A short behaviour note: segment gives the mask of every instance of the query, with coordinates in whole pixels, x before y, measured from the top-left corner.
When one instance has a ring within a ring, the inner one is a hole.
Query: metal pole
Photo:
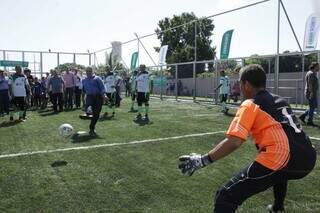
[[[195,102],[196,98],[196,69],[197,53],[197,22],[195,22],[194,29],[194,34],[195,32],[194,37],[194,57],[193,72],[194,86],[193,99]]]
[[[163,100],[163,73],[162,64],[160,67],[161,72],[159,73],[161,73],[160,80],[160,86],[161,84],[160,89],[161,87],[160,95],[160,99]]]
[[[40,74],[41,76],[40,77],[44,76],[43,75],[43,55],[41,51],[40,53]]]
[[[175,96],[176,102],[178,99],[178,65],[175,65],[175,71],[176,69],[175,76],[175,84],[176,92],[175,90],[176,95],[175,93],[176,98]]]
[[[76,64],[76,54],[74,52],[73,57],[73,63]]]
[[[304,102],[304,84],[305,84],[304,80],[305,76],[304,78],[305,66],[305,62],[304,55],[302,55],[302,85],[301,92],[302,90],[301,95],[301,104],[305,103]]]
[[[144,45],[141,41],[136,33],[134,33],[138,40],[138,41],[141,45],[143,49],[144,49],[151,60],[153,62],[154,66],[158,66],[157,65],[156,63],[147,50]]]
[[[57,53],[57,66],[61,65],[60,64],[60,60],[59,53]]]
[[[137,62],[139,67],[140,63],[140,47],[139,46],[140,44],[138,39],[137,43],[138,57]]]
[[[278,0],[278,14],[277,33],[277,52],[275,64],[275,68],[274,81],[274,90],[275,94],[279,94],[279,63],[279,48],[280,32],[280,1],[282,0]]]
[[[91,66],[91,62],[92,64],[91,59],[91,54],[90,53],[88,54],[89,58],[89,66]]]
[[[303,50],[302,49],[299,41],[296,34],[294,29],[292,25],[289,17],[286,10],[284,5],[282,1],[283,0],[280,0],[281,5],[283,9],[289,23],[291,29],[294,35],[296,41],[299,47],[301,53],[303,54]]]
[[[25,59],[25,54],[23,50],[22,52],[22,60],[24,63]]]

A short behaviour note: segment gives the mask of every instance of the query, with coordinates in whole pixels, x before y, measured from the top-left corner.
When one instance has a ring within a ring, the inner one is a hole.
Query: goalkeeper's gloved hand
[[[189,154],[191,155],[184,155],[179,157],[179,162],[180,160],[179,166],[178,166],[181,171],[184,175],[191,176],[194,172],[195,171],[208,165],[213,162],[208,155],[209,154],[203,155],[198,154],[194,153]]]

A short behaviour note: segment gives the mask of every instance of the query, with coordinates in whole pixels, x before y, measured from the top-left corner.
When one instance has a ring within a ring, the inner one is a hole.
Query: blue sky
[[[126,0],[45,0],[1,0],[1,17],[0,49],[44,50],[80,52],[93,51],[110,46],[110,41],[126,41],[134,38],[134,31],[140,36],[154,32],[160,19],[184,12],[193,12],[199,17],[207,16],[257,1],[258,0],[203,0],[199,1],[191,0],[164,0],[160,1],[150,0],[138,0],[134,1]],[[276,53],[277,5],[277,0],[272,0],[257,6],[214,18],[213,22],[215,26],[213,40],[213,44],[219,50],[222,34],[229,29],[235,29],[230,53],[230,57],[248,56],[254,54],[271,54]],[[299,39],[302,45],[306,20],[313,10],[312,0],[283,0]],[[285,50],[296,51],[298,47],[282,12],[280,49],[281,53]],[[133,42],[122,47],[124,62],[129,65],[132,52],[137,51],[137,43]],[[153,51],[153,46],[158,46],[158,40],[153,36],[142,40],[154,59],[158,62],[158,54]],[[56,56],[45,55],[44,69],[52,68],[56,62]],[[140,62],[152,65],[151,61],[147,56],[145,52],[141,52]],[[60,62],[72,62],[72,56],[61,56]],[[78,62],[86,65],[89,61],[84,57],[78,57]],[[104,53],[100,53],[96,57],[101,64],[104,60]],[[38,60],[38,56],[27,55],[28,60]],[[13,54],[8,57],[13,60],[17,56]]]

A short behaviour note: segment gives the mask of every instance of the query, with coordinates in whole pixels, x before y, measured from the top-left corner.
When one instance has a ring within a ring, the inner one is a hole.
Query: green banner
[[[4,60],[0,60],[0,66],[7,67],[16,67],[14,66],[28,67],[28,62],[22,61],[14,61]]]
[[[131,66],[130,67],[131,71],[134,71],[136,69],[137,65],[138,56],[138,52],[134,52],[132,55],[131,60]]]
[[[220,59],[226,59],[228,58],[230,49],[231,41],[233,33],[234,30],[230,30],[226,32],[225,32],[222,39],[221,46],[220,55]]]

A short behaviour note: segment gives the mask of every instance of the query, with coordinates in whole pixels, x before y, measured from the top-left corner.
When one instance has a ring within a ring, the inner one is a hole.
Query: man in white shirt
[[[150,83],[149,74],[146,70],[146,66],[143,64],[142,63],[139,67],[139,72],[136,78],[137,99],[138,105],[138,114],[136,118],[137,120],[141,120],[142,119],[142,115],[141,114],[143,110],[142,111],[142,106],[144,103],[145,107],[145,120],[149,120],[148,114],[149,110],[149,105],[150,87]]]
[[[221,106],[221,112],[227,114],[229,109],[227,108],[226,103],[228,96],[230,92],[230,81],[227,75],[226,75],[224,70],[220,71],[220,81],[219,85],[215,90],[215,91],[219,89],[219,95]]]
[[[23,122],[26,118],[26,100],[27,92],[30,92],[30,87],[27,78],[22,74],[22,70],[20,66],[16,66],[15,69],[16,73],[11,77],[11,81],[10,85],[11,85],[10,89],[13,100],[13,102],[16,108],[19,112],[19,120]],[[14,115],[12,111],[10,114],[10,121],[14,121]]]

